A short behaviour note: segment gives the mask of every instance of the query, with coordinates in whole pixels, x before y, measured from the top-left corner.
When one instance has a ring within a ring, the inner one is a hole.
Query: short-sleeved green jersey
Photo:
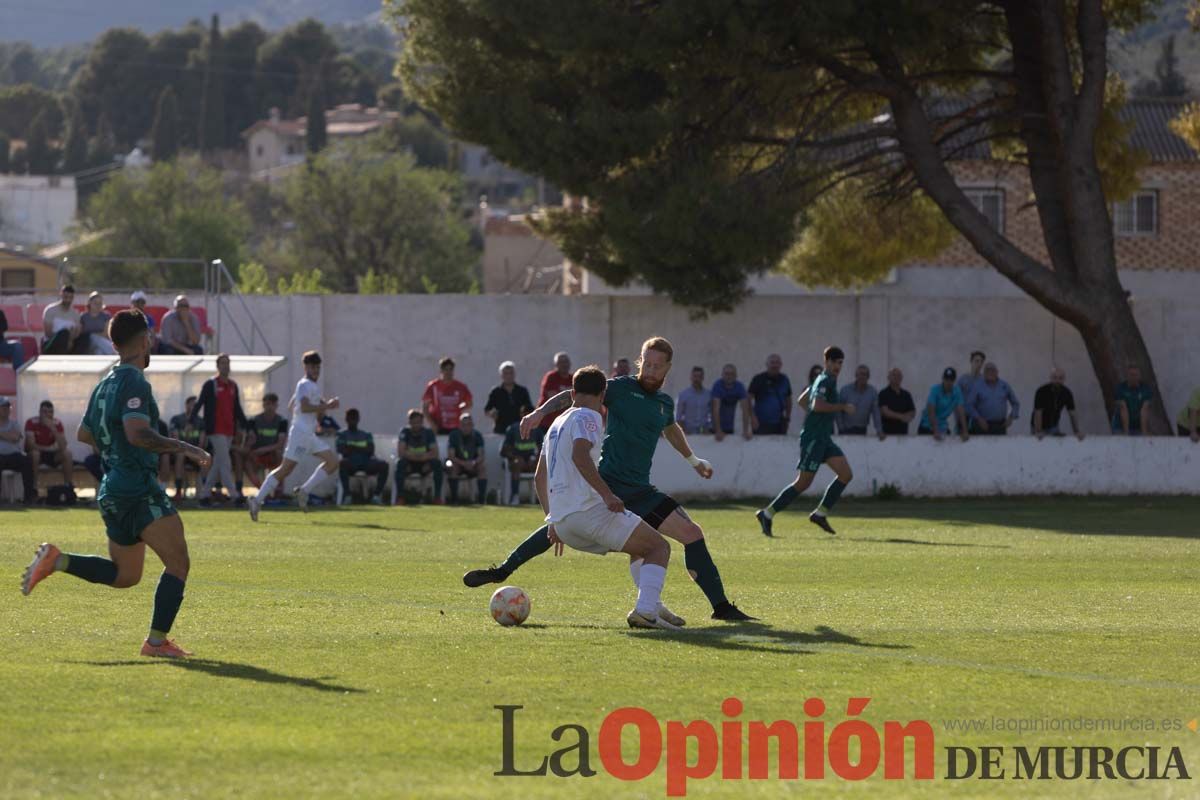
[[[120,365],[110,370],[92,392],[83,421],[98,446],[106,469],[101,488],[107,495],[128,497],[141,495],[157,485],[156,477],[159,455],[130,443],[126,437],[123,425],[124,419],[134,417],[147,419],[154,430],[158,428],[159,412],[149,383],[139,369],[130,365]]]
[[[832,438],[836,412],[817,412],[813,410],[816,398],[821,396],[827,403],[838,404],[837,384],[836,377],[826,372],[822,372],[814,381],[810,390],[808,400],[808,413],[802,432],[802,437],[808,440],[820,437]]]
[[[651,393],[644,390],[635,376],[623,376],[608,380],[604,404],[608,410],[605,436],[602,444],[599,470],[603,478],[635,486],[649,486],[653,455],[663,430],[674,423],[674,402],[671,396],[661,391]]]

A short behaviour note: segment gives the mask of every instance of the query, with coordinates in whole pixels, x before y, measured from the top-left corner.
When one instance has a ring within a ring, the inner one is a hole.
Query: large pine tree
[[[306,127],[306,149],[310,156],[318,154],[327,145],[327,133],[325,113],[326,107],[324,85],[321,75],[320,69],[314,70],[313,82],[309,92]]]
[[[46,113],[43,109],[32,121],[26,136],[26,146],[25,155],[28,173],[32,175],[48,175],[54,173],[54,155],[49,143]]]
[[[179,137],[178,104],[173,88],[169,85],[164,88],[159,96],[152,130],[153,154],[155,161],[164,162],[173,160],[179,152]]]
[[[219,15],[213,14],[205,60],[198,141],[201,152],[210,152],[225,147],[225,105],[223,68],[224,64]]]

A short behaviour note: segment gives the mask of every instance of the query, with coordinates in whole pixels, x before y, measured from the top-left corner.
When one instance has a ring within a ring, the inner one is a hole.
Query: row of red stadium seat
[[[37,304],[28,304],[24,306],[13,304],[0,304],[0,309],[6,316],[10,333],[34,332],[40,334],[42,330],[42,317],[45,306]],[[206,308],[202,307],[192,306],[191,310],[197,319],[202,335],[211,336],[214,332],[208,325]],[[154,319],[156,326],[161,324],[163,317],[171,310],[164,306],[147,306],[145,310]],[[106,305],[105,310],[112,315],[131,307],[127,305]],[[78,305],[74,307],[81,313],[86,311],[86,305]]]

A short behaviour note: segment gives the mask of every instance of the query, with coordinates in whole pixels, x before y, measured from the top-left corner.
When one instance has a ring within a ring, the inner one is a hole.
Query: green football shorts
[[[129,546],[139,543],[142,531],[160,517],[175,515],[177,512],[166,493],[157,484],[143,495],[132,497],[122,497],[109,495],[101,491],[97,500],[108,538],[119,545]]]
[[[800,459],[797,465],[798,472],[817,472],[822,465],[831,458],[845,455],[842,450],[828,436],[807,441],[801,436],[801,448]]]

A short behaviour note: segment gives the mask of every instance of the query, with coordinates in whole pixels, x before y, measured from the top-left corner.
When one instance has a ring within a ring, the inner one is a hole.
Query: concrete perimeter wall
[[[848,378],[855,363],[868,363],[877,389],[886,383],[886,368],[897,365],[905,372],[905,385],[920,405],[946,365],[964,369],[970,349],[983,349],[1021,398],[1021,418],[1012,433],[1028,433],[1034,393],[1056,363],[1067,371],[1067,383],[1075,393],[1085,431],[1097,435],[1107,430],[1104,402],[1079,335],[1028,298],[1009,296],[980,298],[849,295],[751,297],[734,312],[696,321],[680,308],[660,297],[443,295],[364,296],[358,295],[246,297],[275,354],[288,355],[289,363],[274,373],[271,388],[286,399],[300,376],[299,353],[315,347],[325,356],[324,389],[363,411],[365,429],[392,434],[404,423],[404,410],[418,404],[425,383],[437,374],[438,357],[451,354],[458,363],[457,377],[469,385],[480,408],[497,379],[497,364],[509,358],[518,365],[518,379],[536,397],[538,383],[556,350],[567,350],[577,367],[594,361],[606,367],[618,356],[636,357],[641,342],[653,333],[668,336],[676,347],[675,366],[665,389],[676,395],[686,384],[691,365],[705,366],[710,384],[726,361],[736,364],[743,382],[762,369],[767,353],[779,352],[797,391],[826,344],[837,344],[847,352]],[[1200,304],[1193,294],[1139,296],[1135,311],[1152,355],[1169,414],[1174,415],[1200,381]],[[226,320],[221,346],[232,351],[241,349]]]

